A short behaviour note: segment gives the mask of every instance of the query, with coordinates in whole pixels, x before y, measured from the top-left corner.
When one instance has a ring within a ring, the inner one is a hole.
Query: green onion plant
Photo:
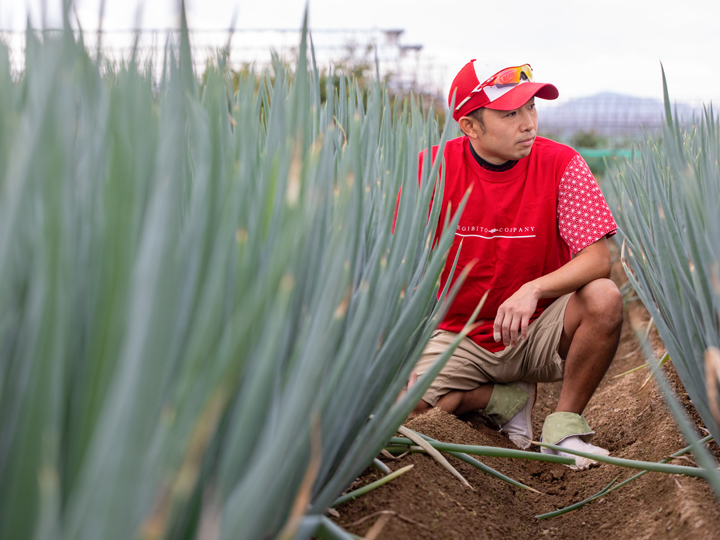
[[[629,280],[651,315],[679,377],[704,424],[716,441],[720,435],[720,419],[713,417],[710,396],[716,395],[718,379],[706,376],[705,356],[708,349],[720,347],[720,212],[720,126],[711,106],[690,125],[684,125],[672,113],[667,87],[663,73],[666,116],[662,137],[641,143],[639,154],[621,165],[611,182],[616,219],[621,229],[622,261]],[[664,377],[657,376],[672,410],[689,443],[695,443],[700,437],[683,412]],[[720,498],[720,477],[715,460],[700,444],[692,447],[700,464],[707,469],[708,480]],[[660,375],[657,361],[649,360],[655,374]],[[643,343],[649,359],[653,355]]]
[[[7,48],[0,48],[0,538],[71,539],[220,539],[305,538],[337,529],[322,515],[382,449],[438,372],[450,351],[401,400],[395,401],[453,292],[437,286],[460,212],[433,246],[442,204],[438,162],[418,179],[418,151],[443,141],[435,116],[414,99],[392,101],[379,82],[364,92],[351,77],[328,78],[325,102],[320,100],[319,75],[304,31],[296,69],[278,63],[265,73],[240,76],[237,93],[222,53],[200,82],[193,70],[185,21],[179,43],[168,43],[160,73],[132,58],[116,65],[93,54],[71,32],[66,10],[64,31],[52,36],[28,28],[23,73],[10,72]]]

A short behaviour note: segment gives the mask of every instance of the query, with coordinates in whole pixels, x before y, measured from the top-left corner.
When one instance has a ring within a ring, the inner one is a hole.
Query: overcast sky
[[[348,2],[341,0],[310,0],[310,27],[317,29],[351,28],[368,29],[404,29],[402,44],[423,44],[422,57],[441,67],[448,88],[455,73],[471,58],[505,60],[509,66],[531,62],[537,80],[551,82],[559,88],[562,100],[607,91],[657,98],[662,98],[660,60],[664,64],[672,100],[720,102],[720,71],[715,64],[720,45],[720,2],[707,0],[668,1],[664,0],[606,0],[602,2],[559,0],[470,1],[460,0],[413,1],[371,0]],[[187,0],[190,27],[212,29],[226,28],[231,24],[233,12],[238,9],[237,28],[300,28],[305,0]],[[33,25],[42,26],[42,0],[0,0],[0,29],[23,29],[28,12]],[[163,28],[178,24],[179,2],[167,0],[155,0],[142,3],[142,27]],[[135,27],[138,4],[137,0],[106,0],[104,29],[126,29]],[[76,0],[78,17],[86,30],[97,27],[100,0]],[[48,26],[59,26],[60,0],[44,0],[48,5]]]

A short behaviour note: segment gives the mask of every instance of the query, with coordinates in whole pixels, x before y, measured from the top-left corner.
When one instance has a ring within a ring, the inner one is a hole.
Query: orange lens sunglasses
[[[532,70],[530,64],[525,64],[520,66],[506,68],[493,75],[478,87],[477,92],[484,87],[489,86],[513,84],[517,84],[523,81],[533,81]]]

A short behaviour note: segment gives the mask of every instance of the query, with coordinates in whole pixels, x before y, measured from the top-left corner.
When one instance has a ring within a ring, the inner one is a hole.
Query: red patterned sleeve
[[[585,161],[580,155],[576,155],[568,164],[560,182],[558,197],[557,217],[561,236],[571,249],[574,254],[603,237],[614,235],[617,228],[606,201]]]

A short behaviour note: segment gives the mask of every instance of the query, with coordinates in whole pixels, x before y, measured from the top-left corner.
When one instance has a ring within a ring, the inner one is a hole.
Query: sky
[[[559,0],[470,1],[466,0],[415,1],[371,0],[349,2],[342,0],[309,0],[309,23],[311,29],[404,29],[400,43],[422,45],[421,58],[433,65],[446,92],[455,73],[472,58],[517,65],[528,62],[533,66],[536,80],[553,83],[560,91],[560,102],[605,91],[661,99],[662,94],[661,61],[665,68],[671,99],[694,103],[720,102],[720,71],[714,64],[716,51],[720,50],[720,2],[704,0],[669,1],[665,0],[606,0],[602,2]],[[237,28],[300,28],[306,0],[186,0],[189,27],[207,29],[229,28],[237,11]],[[164,28],[179,25],[179,2],[167,0],[140,2],[133,0],[106,0],[103,28],[108,29],[134,29],[137,20],[144,28]],[[48,5],[44,22],[51,27],[60,25],[60,0],[1,0],[0,5],[0,30],[23,29],[28,15],[33,26],[43,26],[42,5]],[[97,29],[100,0],[76,0],[75,8],[81,24],[85,30]]]

